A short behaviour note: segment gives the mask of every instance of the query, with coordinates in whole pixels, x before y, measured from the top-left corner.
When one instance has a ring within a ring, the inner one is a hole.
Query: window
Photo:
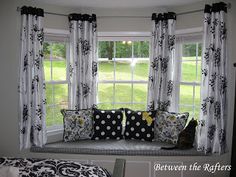
[[[98,80],[98,108],[104,109],[108,109],[125,107],[130,108],[135,110],[146,109],[147,95],[147,91],[149,60],[149,41],[147,40],[100,40],[98,47],[98,59],[99,63]]]
[[[47,101],[46,108],[46,124],[49,129],[58,129],[62,128],[63,120],[62,114],[61,114],[60,110],[64,108],[68,108],[68,84],[67,63],[68,49],[69,45],[63,37],[63,39],[59,38],[57,39],[56,37],[52,40],[45,38],[48,39],[44,43],[43,49],[44,53],[44,67],[46,86],[46,97]]]
[[[179,95],[179,111],[182,112],[188,112],[190,113],[190,117],[195,117],[193,118],[197,119],[199,118],[200,106],[200,93],[201,71],[201,62],[202,44],[199,42],[185,42],[181,44],[180,45],[179,49],[180,57],[180,70]]]

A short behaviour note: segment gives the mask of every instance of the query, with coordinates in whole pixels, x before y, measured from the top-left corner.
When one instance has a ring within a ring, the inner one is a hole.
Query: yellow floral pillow
[[[161,111],[158,111],[156,115],[156,117],[154,125],[154,141],[158,141],[165,142],[173,144],[177,144],[177,142],[179,134],[184,128],[186,124],[187,120],[189,116],[189,113],[177,113]]]
[[[91,139],[91,138],[93,135],[93,113],[92,109],[80,110],[66,110],[64,109],[60,111],[62,112],[64,119],[64,133],[63,138],[65,142],[78,141],[78,140],[87,139]]]

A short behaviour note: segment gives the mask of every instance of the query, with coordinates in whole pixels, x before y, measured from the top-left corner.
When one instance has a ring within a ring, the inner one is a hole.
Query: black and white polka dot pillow
[[[156,112],[157,111],[134,111],[129,109],[125,109],[126,121],[125,131],[124,133],[125,139],[138,139],[144,141],[152,141],[154,137],[154,119]]]
[[[108,139],[116,139],[118,140],[123,138],[122,133],[122,125],[123,115],[122,110],[104,110],[94,109],[93,118],[94,116],[94,134],[92,138],[93,140]]]

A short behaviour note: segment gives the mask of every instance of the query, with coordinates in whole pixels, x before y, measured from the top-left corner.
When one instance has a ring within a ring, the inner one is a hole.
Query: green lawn
[[[122,83],[114,85],[109,83],[104,83],[98,85],[98,94],[99,102],[103,102],[105,104],[100,104],[98,108],[106,109],[117,108],[124,107],[128,107],[132,109],[145,109],[147,100],[146,101],[147,89],[147,84],[133,84],[133,95],[132,92],[132,84],[124,84]],[[67,100],[68,96],[66,84],[58,84],[55,86],[48,84],[46,85],[47,109],[47,126],[58,124],[62,124],[62,116],[60,112],[61,108],[67,108]],[[124,81],[125,80],[131,80],[131,72],[133,69],[133,79],[138,81],[141,80],[147,80],[148,76],[148,65],[145,61],[141,61],[136,63],[135,67],[132,68],[131,64],[126,62],[120,62],[115,64],[116,73],[115,71],[116,80]],[[195,99],[192,99],[193,95],[193,86],[182,85],[180,88],[180,105],[192,105],[194,100],[195,101],[195,105],[199,105],[196,110],[195,115],[193,115],[193,108],[186,106],[180,106],[180,112],[190,112],[190,115],[198,118],[200,103],[200,87],[198,86],[195,87]],[[51,62],[45,59],[44,63],[45,77],[46,81],[56,80],[59,81],[65,80],[66,76],[66,72],[65,68],[66,64],[65,60],[55,61]],[[182,81],[191,82],[196,81],[200,81],[201,62],[198,63],[198,74],[196,74],[196,62],[189,61],[185,61],[182,65]],[[108,62],[99,62],[99,80],[114,80],[114,64],[112,60]],[[111,105],[110,102],[114,101],[116,102],[131,102],[133,96],[133,102],[142,102],[145,104],[123,104]],[[113,99],[113,89],[115,94],[114,100]],[[193,57],[185,57],[185,59],[190,59]],[[53,68],[53,71],[50,70],[52,64]],[[52,96],[54,92],[54,99]]]

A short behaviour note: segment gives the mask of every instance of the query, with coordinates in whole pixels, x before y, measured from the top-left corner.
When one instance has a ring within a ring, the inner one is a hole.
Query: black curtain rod
[[[97,18],[151,18],[151,16],[97,16]],[[190,14],[192,13],[201,12],[205,10],[203,9],[197,9],[199,10],[194,10],[190,11],[182,12],[176,14],[177,16],[180,15]],[[68,17],[68,14],[57,13],[44,11],[44,14],[55,15],[59,16],[63,16]],[[228,9],[232,8],[231,7],[231,3],[228,3],[227,6]],[[17,7],[17,11],[19,11],[22,9],[19,7]]]

